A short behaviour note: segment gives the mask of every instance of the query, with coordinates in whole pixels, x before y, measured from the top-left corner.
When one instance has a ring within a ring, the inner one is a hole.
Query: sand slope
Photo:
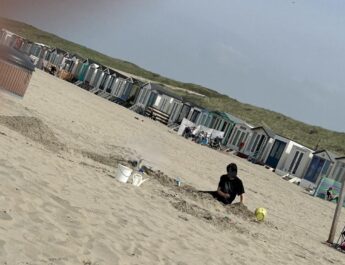
[[[344,255],[322,244],[328,236],[335,205],[309,196],[301,189],[278,178],[274,173],[236,157],[194,144],[169,131],[167,127],[100,98],[40,71],[36,71],[24,100],[0,92],[0,264],[218,264],[345,264]],[[229,162],[237,162],[246,189],[245,206],[224,207],[207,196],[193,190],[215,190],[220,176]],[[165,173],[151,173],[150,180],[138,188],[120,183],[113,179],[117,163],[139,158],[144,158],[144,164]],[[253,221],[252,211],[260,205],[268,209],[268,219],[260,224]],[[168,178],[181,177],[187,186],[178,189]],[[345,223],[344,211],[340,222]]]

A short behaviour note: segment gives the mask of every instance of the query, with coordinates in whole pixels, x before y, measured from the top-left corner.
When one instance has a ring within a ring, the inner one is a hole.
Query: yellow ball
[[[263,221],[265,219],[267,212],[265,208],[257,208],[255,211],[255,215],[257,220],[259,221]]]

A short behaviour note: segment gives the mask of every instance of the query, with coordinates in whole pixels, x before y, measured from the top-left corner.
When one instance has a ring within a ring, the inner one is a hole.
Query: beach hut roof
[[[23,68],[24,68],[32,72],[33,71],[35,70],[35,67],[28,56],[12,48],[10,48],[6,46],[0,46],[0,59],[20,67]]]
[[[74,58],[74,57],[80,60],[81,60],[85,61],[86,59],[81,56],[80,55],[75,53],[76,54],[71,54],[70,53],[69,58]]]
[[[231,114],[224,112],[215,111],[215,113],[216,113],[222,117],[236,123],[243,123],[245,124],[246,122],[242,120],[241,119],[236,117]]]
[[[149,84],[151,87],[151,89],[156,90],[158,93],[166,95],[173,98],[177,99],[181,101],[183,101],[182,97],[179,96],[171,92],[164,88],[160,85],[155,83],[149,83]]]
[[[55,51],[59,54],[64,54],[64,55],[68,53],[68,52],[65,51],[59,48],[55,48]]]
[[[275,134],[272,130],[265,126],[259,126],[251,129],[254,131],[257,130],[262,129],[267,135],[268,136],[271,138],[274,138]]]
[[[326,153],[326,154],[329,158],[330,161],[333,162],[338,158],[338,155],[331,152],[327,150],[323,149],[322,150],[318,150],[313,153],[313,155],[321,154],[322,153]]]
[[[313,148],[314,147],[309,147],[299,142],[297,142],[297,141],[285,136],[279,134],[275,134],[275,136],[277,136],[288,141],[291,141],[303,147],[312,151],[314,151]]]
[[[184,104],[189,106],[192,107],[197,108],[203,111],[208,111],[208,110],[201,106],[191,102],[184,102]]]

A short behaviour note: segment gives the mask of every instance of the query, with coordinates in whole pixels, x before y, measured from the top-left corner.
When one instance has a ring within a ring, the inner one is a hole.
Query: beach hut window
[[[194,110],[192,114],[191,121],[194,122],[196,121],[200,114],[200,112],[196,110]]]
[[[104,86],[106,81],[108,77],[107,75],[104,75],[100,85],[100,89],[104,89]]]
[[[245,132],[242,132],[239,140],[237,143],[237,147],[240,147],[241,143],[244,142]]]
[[[256,152],[258,152],[265,142],[266,139],[267,138],[263,135],[262,134],[258,145],[255,151]]]
[[[343,163],[340,167],[339,165],[338,171],[336,175],[334,180],[340,182],[342,182],[343,177],[345,169],[345,165]]]
[[[157,96],[156,100],[154,104],[154,106],[158,107],[161,100],[161,96]]]
[[[113,85],[116,78],[114,77],[112,77],[109,84],[108,88],[112,88]]]
[[[241,131],[237,131],[236,134],[236,135],[232,143],[232,145],[236,146],[237,141],[240,135]]]
[[[261,135],[257,135],[257,136],[254,143],[252,148],[251,151],[252,152],[254,152],[256,146],[259,140],[260,136]]]
[[[231,137],[229,139],[228,144],[232,144],[230,143],[232,142],[234,137],[235,137],[237,131],[237,127],[235,127],[232,134],[231,133]]]
[[[222,127],[220,131],[223,131],[221,132],[225,131],[225,129],[228,124],[227,122],[224,122]]]
[[[326,176],[329,171],[331,163],[330,161],[326,160],[326,161],[321,173],[323,175],[321,176]]]
[[[320,158],[321,157],[314,156],[314,157],[311,162],[307,172],[304,178],[309,181],[313,183],[315,183],[318,178],[319,175],[325,162],[325,160]]]
[[[294,156],[289,168],[288,172],[291,172],[294,165],[296,161],[299,154],[299,152],[297,151]]]

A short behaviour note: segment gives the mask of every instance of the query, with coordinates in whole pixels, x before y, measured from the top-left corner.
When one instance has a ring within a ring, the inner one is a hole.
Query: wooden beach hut
[[[201,115],[203,110],[204,109],[200,107],[195,105],[192,105],[188,114],[186,118],[190,121],[196,124],[198,124],[200,120]]]
[[[157,84],[153,83],[146,83],[141,89],[136,100],[135,106],[132,107],[143,110],[148,116],[155,118],[165,124],[178,122],[177,121],[182,110],[183,102],[182,98],[168,91],[161,86]]]
[[[250,130],[254,127],[246,123],[239,123],[235,124],[231,133],[228,141],[225,145],[232,150],[238,151],[243,157],[248,157],[249,154],[246,152],[252,135],[252,130]]]
[[[33,72],[35,68],[31,61],[29,57],[18,51],[12,48],[4,46],[0,46],[0,88],[4,90],[8,91],[17,95],[23,97],[26,91],[30,81]]]
[[[117,79],[116,77],[114,84],[112,88],[111,94],[120,99],[124,101],[125,101],[129,98],[131,94],[131,90],[133,86],[133,79],[130,77],[118,77]]]
[[[90,64],[86,72],[84,81],[87,85],[91,85],[92,81],[94,80],[95,76],[98,71],[98,70],[100,67],[100,65],[94,62]]]
[[[275,172],[279,175],[284,175],[288,173],[298,178],[302,178],[312,158],[312,154],[314,151],[292,140],[285,137],[279,135],[275,135],[274,139],[270,140],[267,146],[269,150],[267,157],[265,160],[265,164],[270,167],[275,169]]]
[[[116,72],[111,69],[107,68],[104,70],[104,74],[98,88],[107,92],[107,93],[111,93],[113,86],[117,77],[117,76]]]
[[[335,163],[333,168],[332,169],[331,173],[329,174],[329,178],[332,179],[337,182],[341,183],[344,181],[345,175],[345,156],[341,156],[343,157],[339,157],[335,158]]]
[[[48,65],[49,63],[48,67],[50,66],[54,66],[58,68],[63,64],[65,59],[67,58],[68,54],[67,52],[61,49],[57,48],[54,48],[49,52]]]
[[[177,120],[177,123],[181,124],[180,123],[184,120],[182,119],[187,118],[191,110],[192,106],[192,104],[188,102],[183,102],[183,106],[182,106],[180,114]]]
[[[0,32],[0,45],[11,47],[16,49],[19,50],[22,46],[25,39],[22,37],[16,34],[5,29],[1,29]]]
[[[221,132],[224,132],[224,137],[222,141],[222,144],[226,145],[228,142],[233,129],[236,124],[241,124],[245,123],[244,121],[228,113],[216,111],[212,111],[208,112],[205,112],[205,116],[203,118],[201,123],[200,124],[211,129],[214,129]]]
[[[249,141],[245,148],[244,152],[247,156],[248,154],[248,159],[254,163],[263,164],[263,160],[265,156],[265,152],[267,144],[268,144],[271,139],[274,139],[275,135],[273,131],[265,126],[259,126],[251,129],[251,134],[248,141]]]
[[[309,188],[315,188],[318,184],[320,181],[322,177],[328,177],[331,173],[333,168],[337,161],[336,158],[339,156],[327,150],[318,150],[313,153],[313,156],[311,162],[310,162],[306,171],[300,184],[302,187]]]

